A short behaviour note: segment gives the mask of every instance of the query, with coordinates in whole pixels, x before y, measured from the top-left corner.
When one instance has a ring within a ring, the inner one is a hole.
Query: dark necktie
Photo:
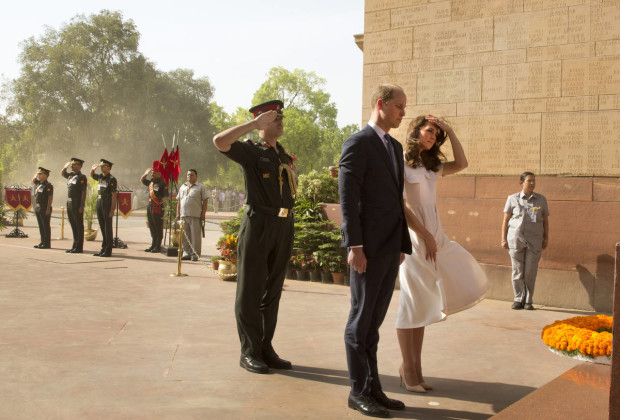
[[[399,174],[398,173],[398,169],[396,161],[394,155],[393,146],[392,146],[390,138],[387,132],[384,136],[385,141],[385,145],[388,151],[393,167],[395,175]]]

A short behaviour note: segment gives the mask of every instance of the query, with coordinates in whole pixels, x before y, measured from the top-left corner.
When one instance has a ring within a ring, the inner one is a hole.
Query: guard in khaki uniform
[[[90,176],[98,182],[98,197],[96,205],[98,222],[103,236],[101,251],[94,254],[94,256],[107,257],[111,256],[113,244],[113,238],[112,219],[116,208],[117,196],[117,180],[111,175],[110,171],[113,164],[109,160],[101,159],[100,163],[95,164],[91,167]],[[95,174],[96,167],[101,167],[101,174]]]
[[[65,252],[69,253],[83,253],[84,231],[84,225],[83,221],[87,187],[87,179],[85,175],[80,172],[84,161],[77,158],[72,158],[62,169],[61,174],[64,178],[67,178],[68,195],[67,204],[67,213],[73,235],[73,247]],[[71,166],[71,172],[67,172],[68,166]]]
[[[141,183],[149,188],[149,198],[147,208],[147,215],[152,242],[150,247],[143,251],[147,252],[157,253],[161,251],[161,244],[163,237],[163,207],[164,203],[168,198],[168,185],[162,177],[163,166],[160,161],[154,161],[152,167],[147,169],[140,179]],[[153,174],[151,180],[146,179],[149,174]]]
[[[237,326],[241,344],[240,366],[255,373],[267,373],[269,368],[282,369],[292,369],[291,363],[280,358],[271,346],[275,331],[280,298],[287,264],[291,254],[294,234],[292,211],[297,184],[294,160],[276,140],[283,135],[282,101],[275,100],[251,108],[254,119],[219,133],[214,138],[214,145],[226,156],[242,166],[247,192],[247,206],[241,221],[238,244],[238,280],[235,307]],[[257,142],[236,140],[254,129],[258,130],[260,138]]]
[[[39,244],[34,246],[35,248],[44,249],[49,249],[51,246],[51,228],[50,224],[52,211],[53,191],[53,186],[48,181],[50,170],[38,166],[38,170],[35,174],[32,180],[32,185],[34,186],[35,206],[35,213],[39,228],[41,240]]]

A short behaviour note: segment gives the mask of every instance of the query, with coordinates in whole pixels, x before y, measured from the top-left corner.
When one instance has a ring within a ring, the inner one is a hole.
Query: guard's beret
[[[249,109],[249,112],[251,112],[255,118],[259,115],[265,112],[273,110],[277,111],[278,115],[282,115],[282,110],[284,106],[283,102],[279,100],[273,100],[255,106]]]
[[[107,160],[102,158],[100,161],[99,166],[103,166],[106,165],[110,167],[112,167],[113,163]]]

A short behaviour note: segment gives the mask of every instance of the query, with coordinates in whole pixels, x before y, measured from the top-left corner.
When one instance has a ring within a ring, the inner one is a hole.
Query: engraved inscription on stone
[[[466,21],[452,22],[448,25],[444,23],[419,26],[414,28],[414,57],[418,58],[471,53],[489,51],[493,50],[493,18],[486,18]]]
[[[579,96],[575,97],[570,97],[548,98],[534,99],[514,100],[514,113],[538,113],[580,111],[592,111],[598,109],[598,96]]]
[[[371,12],[365,14],[364,29],[365,33],[381,31],[390,29],[390,14],[389,9],[385,11]]]
[[[427,57],[419,59],[407,60],[393,63],[394,73],[410,73],[415,72],[436,70],[449,69],[453,69],[453,56],[444,56],[440,57]]]
[[[396,9],[391,9],[391,27],[394,28],[408,27],[450,21],[450,2],[442,2],[440,3],[429,3],[424,5],[414,6]]]
[[[590,20],[590,12],[591,8],[590,5],[583,5],[581,6],[569,7],[569,26],[568,43],[578,43],[591,41]]]
[[[599,95],[599,110],[605,110],[620,109],[620,94],[613,95]]]
[[[506,101],[471,102],[461,103],[457,103],[457,116],[463,116],[487,115],[500,114],[511,114],[513,111],[513,101],[508,100]]]
[[[606,41],[602,41],[596,42],[596,56],[616,55],[620,55],[620,40],[616,39],[617,40]]]
[[[528,11],[564,7],[583,4],[595,2],[600,0],[524,0],[524,11]]]
[[[454,57],[454,68],[475,67],[519,63],[526,62],[526,49],[518,49],[514,50],[510,50],[465,54],[456,54]]]
[[[363,76],[368,77],[384,75],[391,74],[393,73],[393,62],[386,62],[388,63],[364,64]]]
[[[586,43],[570,44],[539,47],[527,48],[527,62],[540,61],[561,60],[570,59],[587,58],[596,54],[595,43]]]
[[[447,70],[431,72],[422,72],[418,73],[418,87],[417,104],[425,104],[459,102],[472,102],[481,100],[481,94],[482,72],[480,68]]]
[[[364,64],[377,63],[391,61],[395,61],[412,58],[412,45],[413,29],[399,29],[380,32],[365,34],[364,39]]]
[[[620,1],[616,1],[599,3],[591,6],[591,14],[590,18],[591,22],[591,41],[598,41],[609,40],[618,38],[618,23],[620,20]]]
[[[512,49],[559,44],[563,44],[567,43],[568,27],[568,9],[552,9],[542,11],[522,13],[502,16],[496,16],[495,21],[494,44],[494,50],[501,50]]]
[[[488,0],[484,1],[478,0],[451,0],[451,6],[452,20],[466,20],[478,18],[482,18],[522,12],[523,11],[522,0]]]
[[[518,99],[541,97],[558,97],[561,93],[561,86],[562,64],[558,61],[547,61],[543,62],[538,62],[500,66],[484,67],[484,81],[482,97],[484,101],[491,100]]]
[[[512,175],[528,170],[533,170],[536,174],[540,166],[540,126],[541,118],[540,114],[516,114],[512,115],[500,115],[459,117],[452,119],[454,129],[462,143],[468,158],[469,166],[465,173],[475,174]]]
[[[543,115],[541,147],[541,173],[546,174],[587,175],[617,175],[620,171],[620,111],[606,111],[604,112],[568,113],[555,113]]]
[[[426,0],[365,0],[365,8],[366,12],[397,8],[420,4],[425,4],[429,2]]]
[[[574,60],[567,60],[562,63],[562,96],[573,96],[607,94],[611,94],[620,93],[620,56],[606,56],[602,57]]]

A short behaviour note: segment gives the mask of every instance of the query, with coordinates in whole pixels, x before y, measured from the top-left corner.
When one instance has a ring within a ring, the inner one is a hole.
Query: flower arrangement
[[[603,357],[611,361],[613,317],[604,315],[588,316],[576,317],[564,320],[558,321],[544,327],[541,336],[545,344],[552,350],[561,354],[573,357],[580,356],[591,361],[595,358],[599,357]]]
[[[238,236],[236,235],[227,234],[219,238],[217,244],[217,248],[220,252],[223,259],[233,262],[237,262],[237,250]]]

